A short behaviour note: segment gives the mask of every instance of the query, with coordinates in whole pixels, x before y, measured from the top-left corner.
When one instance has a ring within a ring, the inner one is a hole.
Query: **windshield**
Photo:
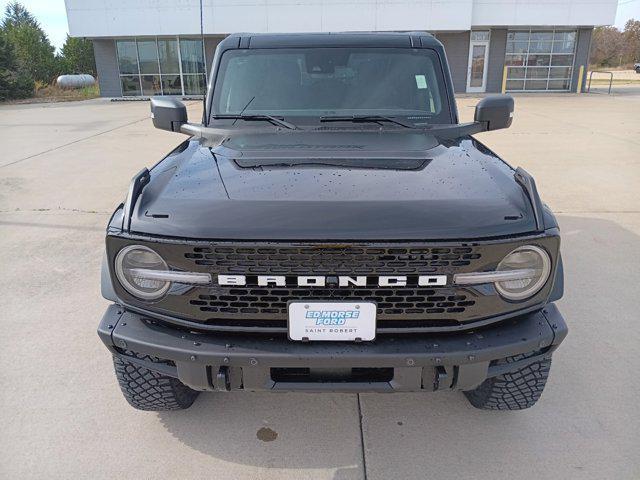
[[[316,117],[377,115],[407,119],[416,123],[452,123],[445,90],[443,75],[438,56],[435,51],[427,49],[389,48],[341,48],[244,49],[228,50],[223,54],[214,89],[211,115],[268,115],[284,117]]]

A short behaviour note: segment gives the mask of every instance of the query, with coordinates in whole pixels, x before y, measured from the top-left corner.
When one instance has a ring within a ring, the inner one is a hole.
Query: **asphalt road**
[[[181,140],[182,136],[152,129],[147,103],[93,101],[64,104],[0,106],[0,366],[0,478],[83,478],[376,479],[470,478],[481,479],[636,479],[640,477],[639,351],[640,213],[640,96],[531,95],[517,97],[515,120],[512,129],[482,134],[478,137],[513,165],[526,167],[536,178],[543,197],[558,214],[562,229],[566,280],[566,295],[559,305],[569,324],[570,335],[554,357],[551,377],[540,403],[529,411],[498,413],[474,410],[460,393],[414,394],[202,394],[189,411],[157,414],[131,410],[119,392],[108,353],[98,340],[94,330],[107,303],[99,295],[99,272],[105,225],[115,205],[124,199],[130,177],[143,166],[151,166]],[[470,119],[477,99],[464,97],[460,102],[462,117]],[[198,102],[190,104],[192,118],[198,118]]]

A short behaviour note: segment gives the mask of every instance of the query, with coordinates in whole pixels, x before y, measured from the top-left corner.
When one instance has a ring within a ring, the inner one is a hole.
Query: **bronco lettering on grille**
[[[380,287],[404,287],[408,285],[409,280],[407,276],[380,276],[376,277],[358,276],[353,277],[349,276],[296,276],[296,285],[302,287],[323,287],[334,284],[340,287],[346,287],[353,286],[366,287],[370,280]],[[248,277],[259,286],[279,286],[283,287],[287,286],[287,277],[280,275],[259,275]],[[420,287],[447,286],[447,275],[422,275],[417,277],[415,284]],[[248,284],[247,275],[217,275],[218,285],[225,286],[244,286]]]

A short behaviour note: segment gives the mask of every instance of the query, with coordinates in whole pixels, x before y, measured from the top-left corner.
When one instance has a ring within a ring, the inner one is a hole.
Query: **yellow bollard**
[[[507,66],[504,66],[503,72],[502,87],[501,92],[503,95],[506,91],[507,73]]]
[[[582,88],[584,73],[584,65],[581,65],[579,69],[579,73],[578,80],[577,89],[576,93],[582,93]]]

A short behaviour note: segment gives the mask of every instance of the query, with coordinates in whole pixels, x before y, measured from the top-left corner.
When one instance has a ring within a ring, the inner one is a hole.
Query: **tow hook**
[[[229,368],[226,366],[221,366],[216,376],[215,381],[215,389],[219,391],[230,392],[230,387]]]

